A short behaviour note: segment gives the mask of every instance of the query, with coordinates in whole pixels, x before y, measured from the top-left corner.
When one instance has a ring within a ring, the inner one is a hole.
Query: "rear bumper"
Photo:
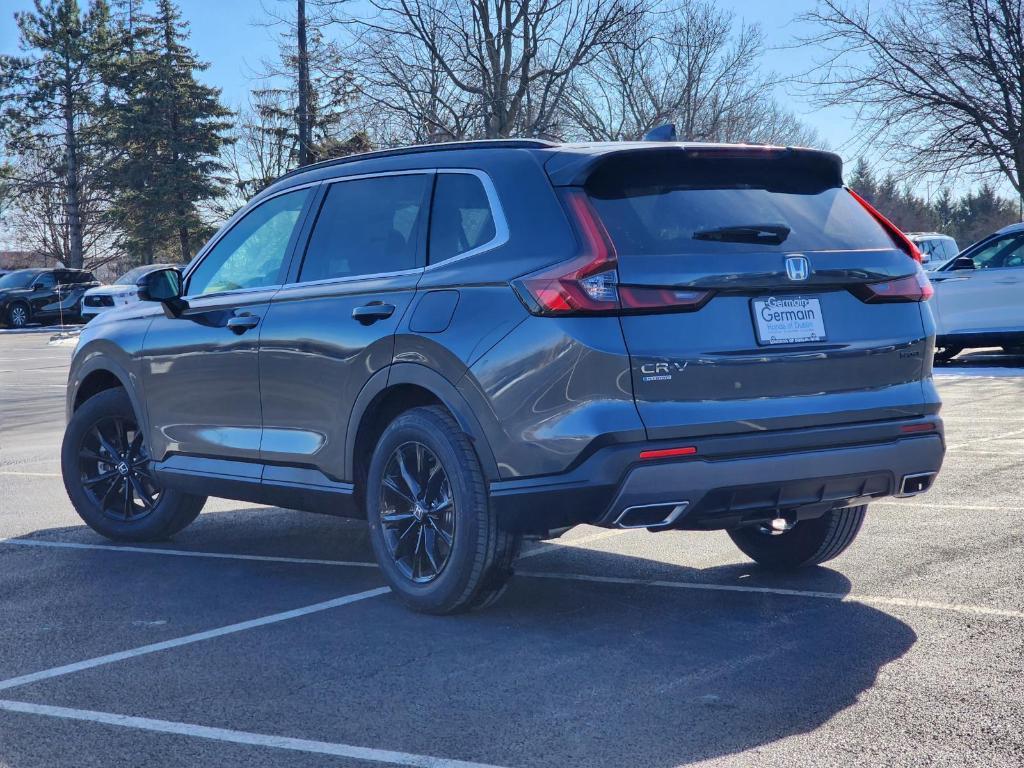
[[[734,528],[784,515],[795,520],[819,516],[829,510],[892,495],[912,495],[926,490],[943,463],[944,447],[941,419],[930,417],[905,421],[689,441],[698,449],[694,457],[656,461],[639,461],[640,450],[667,446],[653,443],[609,447],[598,451],[572,471],[561,476],[491,483],[491,501],[503,526],[513,531],[538,532],[586,522],[603,526],[705,529]],[[903,427],[933,423],[934,432],[907,435]]]

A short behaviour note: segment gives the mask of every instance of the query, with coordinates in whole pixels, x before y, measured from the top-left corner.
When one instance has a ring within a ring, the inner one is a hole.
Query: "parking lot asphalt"
[[[950,449],[938,484],[927,496],[873,505],[857,542],[828,567],[789,577],[764,573],[745,559],[723,533],[611,531],[582,526],[553,542],[528,543],[505,599],[483,613],[443,618],[410,614],[381,586],[363,523],[214,499],[195,523],[168,543],[113,546],[82,525],[64,494],[58,462],[69,346],[50,346],[47,334],[0,335],[0,766],[438,766],[987,766],[1024,766],[1024,367],[1024,360],[988,353],[966,354],[938,372]]]

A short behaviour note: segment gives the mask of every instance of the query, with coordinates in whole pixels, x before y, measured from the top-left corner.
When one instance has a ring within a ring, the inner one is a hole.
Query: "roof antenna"
[[[644,141],[676,141],[677,137],[676,126],[672,123],[668,123],[654,128],[645,134],[643,138]]]

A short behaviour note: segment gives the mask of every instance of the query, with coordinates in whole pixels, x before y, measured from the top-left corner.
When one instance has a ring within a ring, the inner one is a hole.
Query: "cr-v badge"
[[[793,281],[803,281],[809,278],[810,272],[810,267],[808,259],[801,255],[787,256],[785,264],[788,278]]]

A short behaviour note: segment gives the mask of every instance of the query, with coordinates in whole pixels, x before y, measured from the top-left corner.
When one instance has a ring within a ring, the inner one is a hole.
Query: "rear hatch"
[[[929,410],[922,385],[931,365],[921,301],[931,294],[911,245],[842,185],[840,160],[833,154],[806,150],[714,147],[695,149],[672,147],[618,153],[596,163],[564,193],[572,214],[608,241],[616,271],[604,279],[618,294],[621,327],[631,361],[633,393],[650,439],[803,427],[916,416]]]

